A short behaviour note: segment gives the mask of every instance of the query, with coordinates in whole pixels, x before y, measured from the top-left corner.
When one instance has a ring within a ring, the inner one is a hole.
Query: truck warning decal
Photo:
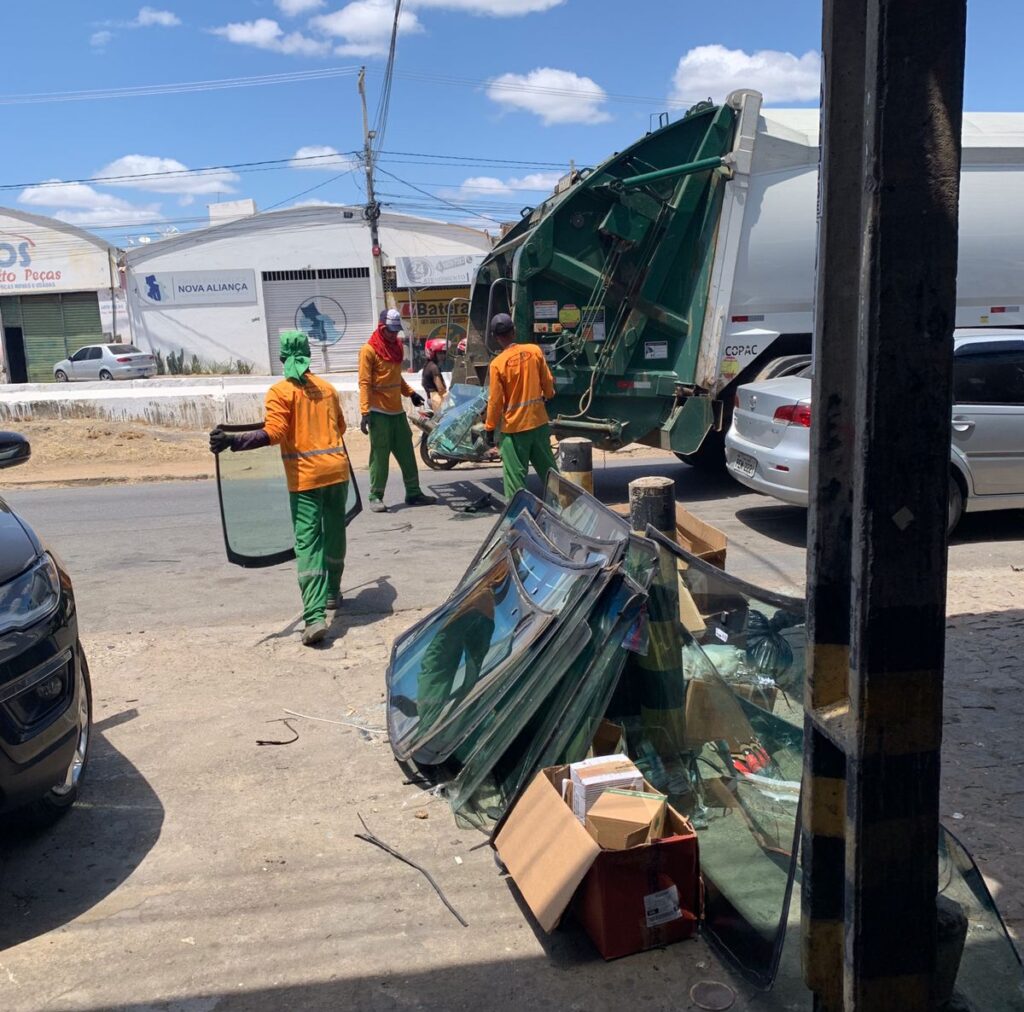
[[[646,342],[644,346],[644,356],[645,360],[668,359],[668,341],[656,341],[654,342]]]

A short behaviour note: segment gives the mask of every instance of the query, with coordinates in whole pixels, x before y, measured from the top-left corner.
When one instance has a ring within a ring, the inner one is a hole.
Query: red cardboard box
[[[610,959],[692,937],[697,930],[702,900],[697,837],[689,822],[669,806],[666,817],[666,837],[623,851],[603,851],[562,798],[562,783],[569,775],[567,766],[556,766],[540,771],[508,814],[495,840],[495,848],[528,906],[543,929],[552,932],[571,903],[581,923],[603,956]]]

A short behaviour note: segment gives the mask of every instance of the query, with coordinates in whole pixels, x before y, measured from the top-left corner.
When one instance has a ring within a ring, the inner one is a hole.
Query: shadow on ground
[[[42,831],[25,831],[14,818],[0,828],[0,951],[65,925],[109,896],[134,872],[159,840],[165,809],[141,772],[97,731],[122,723],[126,715],[118,714],[95,726],[89,762],[80,800],[58,823]]]
[[[759,534],[781,543],[798,548],[806,548],[807,536],[807,508],[772,502],[768,500],[769,505],[743,508],[736,511],[736,518],[747,527]]]

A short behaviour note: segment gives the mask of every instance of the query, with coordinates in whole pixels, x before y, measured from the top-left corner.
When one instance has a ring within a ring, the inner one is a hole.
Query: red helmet
[[[436,355],[441,358],[447,351],[447,341],[442,338],[434,338],[425,342],[425,351],[429,354]]]

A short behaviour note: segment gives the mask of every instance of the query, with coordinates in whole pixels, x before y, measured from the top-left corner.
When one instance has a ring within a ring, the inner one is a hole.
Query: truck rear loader
[[[511,312],[518,341],[541,345],[555,376],[557,395],[548,405],[555,434],[585,436],[609,451],[637,442],[670,450],[691,464],[719,464],[736,389],[741,383],[794,373],[810,363],[817,230],[819,110],[762,110],[759,92],[734,91],[723,104],[701,103],[592,170],[576,171],[540,207],[528,208],[481,263],[473,283],[466,353],[456,365],[456,381],[487,384],[487,363],[497,350],[488,333],[489,320],[496,312]],[[964,114],[956,326],[1024,326],[1024,113]],[[832,284],[853,284],[855,279],[833,278]]]

